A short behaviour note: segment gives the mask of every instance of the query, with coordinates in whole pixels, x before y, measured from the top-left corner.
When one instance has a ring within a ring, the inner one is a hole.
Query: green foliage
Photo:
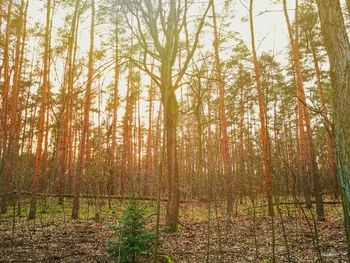
[[[115,234],[115,239],[109,241],[109,246],[106,251],[111,255],[116,262],[125,263],[129,263],[146,262],[145,259],[150,258],[152,250],[152,246],[156,241],[156,235],[154,230],[148,228],[148,225],[152,217],[152,214],[150,214],[149,207],[135,200],[131,200],[127,205],[118,224],[112,225],[111,227]]]

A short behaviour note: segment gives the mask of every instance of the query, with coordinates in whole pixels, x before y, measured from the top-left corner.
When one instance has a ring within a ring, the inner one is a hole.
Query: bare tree
[[[178,104],[175,92],[178,88],[198,45],[200,33],[204,25],[205,18],[214,0],[209,1],[196,29],[192,46],[186,54],[186,58],[176,75],[173,68],[179,53],[181,37],[185,29],[186,19],[186,14],[188,10],[187,0],[183,1],[170,0],[166,5],[162,1],[142,0],[135,0],[133,1],[123,1],[124,5],[132,16],[136,21],[135,31],[129,22],[129,26],[144,51],[144,56],[142,61],[133,60],[134,63],[145,71],[149,75],[159,88],[161,93],[161,99],[164,106],[164,115],[166,139],[167,172],[168,182],[167,224],[172,231],[176,231],[178,218],[179,204],[179,182],[177,148],[177,138],[176,134],[178,115]],[[151,72],[148,66],[147,59],[149,56],[155,59],[159,64],[159,74]],[[148,42],[151,38],[151,44]]]

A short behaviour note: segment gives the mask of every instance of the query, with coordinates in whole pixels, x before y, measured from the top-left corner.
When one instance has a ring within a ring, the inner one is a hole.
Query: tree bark
[[[270,158],[268,132],[267,128],[266,115],[264,101],[264,96],[263,91],[261,86],[260,75],[260,67],[258,62],[255,44],[254,28],[253,17],[253,0],[250,0],[250,23],[251,41],[253,57],[256,87],[257,88],[259,109],[259,113],[261,129],[261,143],[263,151],[264,180],[264,185],[267,195],[269,214],[271,216],[275,215],[274,214],[272,196],[272,186],[270,170]]]
[[[315,44],[313,38],[309,38],[313,60],[316,76],[316,81],[318,89],[318,92],[323,113],[325,117],[324,124],[326,131],[327,155],[331,177],[333,181],[333,190],[335,198],[337,198],[339,193],[339,188],[337,176],[336,166],[335,162],[334,147],[333,139],[331,133],[331,126],[329,122],[328,113],[328,108],[324,96],[323,86],[321,78],[321,71],[319,66],[319,62],[317,56]]]
[[[8,194],[11,188],[10,183],[12,179],[12,175],[10,171],[11,165],[7,160],[7,142],[8,126],[7,122],[8,106],[8,96],[10,81],[10,76],[9,53],[9,48],[11,32],[11,16],[13,1],[9,0],[8,5],[6,19],[6,28],[4,46],[3,60],[4,76],[4,83],[2,89],[2,100],[0,125],[1,136],[2,152],[3,156],[2,161],[3,162],[1,166],[3,179],[3,195],[1,201],[1,213],[6,213],[8,205]]]
[[[119,92],[119,80],[120,76],[119,55],[119,19],[118,21],[119,17],[117,14],[115,25],[115,38],[116,42],[115,53],[115,63],[114,76],[113,99],[113,109],[112,132],[112,143],[111,147],[112,165],[110,173],[110,178],[108,187],[109,189],[109,194],[113,195],[115,191],[114,189],[115,185],[114,185],[116,174],[117,165],[116,164],[116,160],[117,130],[118,112],[119,96],[118,98]]]
[[[153,170],[154,172],[153,165],[153,150],[152,152],[153,144],[153,122],[152,118],[153,114],[153,106],[154,86],[152,78],[151,81],[149,91],[149,97],[148,128],[147,140],[146,157],[145,171],[144,188],[144,194],[148,194],[149,190],[149,186],[150,180],[153,175]],[[151,71],[153,72],[153,65]]]
[[[88,73],[86,89],[85,97],[84,110],[84,116],[83,125],[81,133],[81,138],[78,156],[76,174],[75,176],[74,193],[72,216],[73,219],[78,219],[79,215],[80,201],[80,197],[81,177],[84,173],[85,165],[84,159],[86,155],[86,143],[89,126],[89,119],[91,103],[91,88],[93,79],[94,69],[94,45],[95,23],[95,1],[91,0],[91,16],[90,39],[90,45],[88,67]]]
[[[179,206],[179,194],[180,196],[179,185],[178,163],[177,156],[177,140],[176,135],[178,115],[178,105],[174,89],[169,85],[165,94],[164,103],[164,119],[165,123],[166,143],[167,162],[168,182],[168,197],[167,210],[166,216],[167,224],[171,231],[176,231],[177,227]]]
[[[35,157],[35,171],[33,181],[33,191],[31,199],[30,208],[28,219],[34,219],[36,215],[36,203],[37,199],[36,198],[39,187],[39,179],[41,167],[42,149],[43,138],[44,134],[45,122],[45,115],[47,104],[47,90],[49,85],[48,81],[49,75],[48,76],[49,70],[49,52],[50,54],[49,45],[49,40],[50,20],[51,4],[51,0],[47,0],[46,14],[46,18],[44,50],[44,54],[43,58],[44,62],[43,77],[43,83],[41,89],[41,104],[39,118],[39,122],[38,139]]]
[[[226,184],[227,204],[227,213],[229,216],[232,214],[233,206],[233,195],[232,191],[233,185],[232,186],[233,181],[232,174],[232,162],[229,150],[229,142],[227,128],[227,121],[225,109],[224,94],[224,86],[222,74],[221,65],[219,54],[219,39],[217,27],[215,7],[214,2],[212,5],[213,22],[214,32],[214,44],[215,66],[215,70],[216,78],[218,86],[219,94],[219,102],[221,125],[221,129],[222,135],[221,144],[222,150],[221,148],[224,164],[224,176],[226,180],[227,186]]]
[[[316,211],[318,220],[324,220],[324,209],[322,201],[322,197],[320,177],[316,160],[316,151],[312,135],[312,131],[310,122],[310,118],[306,102],[305,94],[304,90],[302,72],[301,73],[300,57],[298,39],[298,0],[296,3],[296,20],[295,22],[296,34],[297,35],[293,36],[293,31],[290,22],[287,9],[287,5],[286,0],[283,0],[283,7],[288,30],[289,37],[292,51],[292,55],[294,64],[295,74],[297,85],[297,98],[302,104],[303,112],[302,112],[305,123],[306,129],[306,133],[308,145],[308,151],[310,159],[312,177],[313,181],[314,190],[314,194],[316,201]]]
[[[349,72],[350,58],[350,45],[339,0],[317,0],[318,9],[321,23],[321,30],[330,63],[330,71],[331,83],[333,91],[334,119],[334,127],[333,136],[335,148],[338,177],[340,183],[343,200],[343,208],[348,245],[348,255],[350,260],[350,168],[350,138],[349,134],[350,128],[350,114],[349,110],[350,92],[350,76]]]
[[[61,102],[62,104],[60,112],[59,123],[58,122],[59,128],[58,153],[58,162],[59,188],[59,198],[58,203],[63,204],[64,199],[63,197],[65,181],[65,178],[67,174],[67,162],[68,148],[69,124],[70,120],[69,116],[70,86],[73,81],[73,77],[72,77],[74,69],[73,64],[73,60],[74,44],[76,40],[75,35],[78,19],[79,1],[77,1],[75,6],[68,42],[67,56],[66,61],[64,77],[64,81],[61,93]],[[69,185],[71,188],[72,182],[72,178],[73,177],[69,176]]]

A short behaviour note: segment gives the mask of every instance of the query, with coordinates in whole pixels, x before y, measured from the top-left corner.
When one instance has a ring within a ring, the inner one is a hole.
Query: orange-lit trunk
[[[132,85],[131,81],[132,77],[132,72],[131,63],[129,63],[129,68],[127,84],[127,90],[126,99],[125,112],[123,120],[123,136],[122,155],[121,172],[120,185],[120,189],[122,196],[126,193],[128,185],[129,177],[131,175],[132,159],[132,132],[133,110],[133,100],[134,93],[132,89]]]
[[[298,130],[297,135],[299,140],[298,143],[298,162],[299,174],[300,174],[302,178],[303,190],[305,199],[306,207],[306,208],[310,209],[312,207],[311,198],[310,184],[308,176],[309,172],[308,173],[307,162],[308,157],[306,151],[307,147],[305,139],[305,132],[304,121],[303,106],[299,100],[297,103],[296,117],[297,115],[297,122],[296,124],[298,128],[296,129]]]
[[[316,211],[318,219],[320,220],[324,219],[324,210],[322,198],[320,177],[316,160],[316,151],[312,135],[312,131],[310,122],[310,118],[306,102],[305,94],[303,84],[303,79],[301,70],[299,49],[298,38],[298,1],[296,1],[296,20],[295,22],[296,34],[294,37],[288,14],[286,0],[283,0],[283,7],[288,30],[289,37],[291,46],[297,85],[297,96],[298,100],[302,103],[303,112],[303,116],[305,123],[306,129],[306,133],[308,145],[308,154],[311,165],[311,171],[313,180],[314,192],[316,203]]]
[[[8,128],[7,124],[8,104],[8,94],[10,83],[10,76],[9,53],[9,47],[11,32],[11,16],[13,1],[9,0],[8,5],[6,19],[6,27],[3,56],[4,82],[1,93],[2,93],[1,118],[3,129],[0,129],[0,134],[2,157],[3,162],[2,166],[3,172],[2,171],[3,181],[3,193],[1,201],[1,213],[6,213],[8,204],[8,194],[10,190],[10,183],[12,179],[12,175],[10,173],[10,169],[11,164],[6,161],[7,156],[7,140]]]
[[[34,219],[36,215],[36,197],[39,187],[39,178],[41,169],[42,147],[44,134],[45,122],[45,115],[47,104],[47,91],[49,84],[48,80],[49,78],[49,51],[50,53],[49,46],[49,38],[50,20],[51,4],[51,0],[47,0],[46,18],[44,52],[43,60],[44,60],[43,78],[43,82],[41,88],[41,103],[39,117],[39,125],[37,146],[36,150],[35,159],[35,171],[33,181],[33,190],[31,198],[30,209],[28,219]]]
[[[117,134],[117,130],[118,112],[119,96],[118,98],[119,88],[120,67],[119,64],[119,48],[118,17],[116,18],[115,29],[115,38],[116,42],[115,53],[115,64],[114,75],[113,98],[113,109],[112,132],[112,143],[111,145],[112,165],[110,173],[110,178],[108,187],[108,191],[111,195],[115,193],[115,183],[117,165],[116,164],[116,156]]]
[[[48,71],[48,75],[47,84],[48,82],[47,91],[47,101],[46,118],[46,122],[45,139],[43,157],[43,163],[42,167],[43,173],[43,187],[44,191],[46,190],[47,186],[47,165],[48,153],[49,137],[50,109],[50,99],[51,95],[50,82],[50,77],[51,73],[50,69],[51,61],[52,61],[50,53],[49,52],[48,65],[49,65],[47,69]],[[51,14],[49,30],[49,41],[48,39],[49,51],[51,48],[51,35],[53,23],[53,19],[55,6],[54,4]]]
[[[88,64],[88,72],[86,89],[84,107],[84,114],[83,125],[81,133],[81,137],[78,156],[74,187],[74,195],[72,213],[72,219],[78,219],[79,215],[80,202],[80,198],[81,176],[83,175],[85,167],[86,148],[86,144],[87,136],[89,128],[89,119],[91,104],[91,88],[93,79],[94,69],[94,45],[95,23],[95,1],[91,0],[91,16],[90,39],[89,59]]]
[[[67,54],[64,77],[64,82],[63,87],[61,93],[62,107],[60,111],[59,125],[58,156],[58,163],[59,187],[59,198],[58,202],[61,204],[63,203],[63,199],[65,179],[67,171],[68,144],[69,129],[70,119],[70,92],[71,88],[70,87],[73,80],[73,73],[74,69],[73,64],[74,47],[76,32],[79,5],[79,1],[77,1],[75,7],[71,28],[68,41],[68,47]],[[69,174],[69,186],[71,190],[72,184],[72,176],[73,175]]]
[[[231,157],[229,151],[229,142],[227,128],[227,121],[226,117],[224,97],[225,97],[224,92],[224,85],[222,76],[221,65],[219,54],[219,39],[217,27],[215,7],[214,2],[212,5],[213,22],[214,32],[214,44],[215,66],[215,70],[216,78],[218,86],[219,94],[219,102],[221,125],[221,130],[222,134],[221,143],[221,148],[224,166],[224,175],[226,179],[227,187],[226,192],[227,190],[227,210],[228,216],[232,214],[233,205],[232,182],[233,184],[232,171],[232,167]]]
[[[153,97],[154,89],[153,80],[151,80],[151,82],[149,90],[149,98],[148,127],[147,143],[146,156],[145,172],[144,189],[144,193],[148,195],[150,181],[153,174],[153,150],[152,152],[153,144],[153,123],[152,119],[153,109]],[[152,70],[153,72],[153,68],[152,66]]]
[[[263,152],[264,178],[264,186],[267,193],[268,206],[269,210],[269,215],[272,216],[274,215],[272,198],[272,186],[270,170],[270,155],[268,135],[266,120],[266,115],[264,101],[264,96],[261,85],[260,78],[260,74],[261,74],[256,52],[254,33],[253,14],[253,0],[250,0],[250,21],[251,41],[253,57],[256,87],[257,88],[259,109],[259,113],[261,129],[261,143]]]
[[[9,129],[4,133],[7,134],[7,144],[6,153],[3,159],[4,161],[4,173],[5,179],[4,183],[7,184],[7,188],[14,190],[15,186],[13,182],[13,178],[17,159],[18,151],[18,143],[20,127],[20,120],[18,114],[18,105],[20,89],[21,76],[21,72],[23,60],[21,58],[22,51],[21,48],[25,46],[21,42],[26,40],[23,37],[23,29],[25,14],[25,4],[24,0],[22,0],[20,5],[19,16],[19,25],[16,31],[16,38],[15,51],[13,81],[12,83],[10,115],[9,122],[5,121],[5,129]],[[4,201],[4,206],[7,206],[7,196],[3,199]],[[4,195],[8,195],[7,194],[4,190]],[[8,85],[10,85],[10,81],[8,81]],[[3,208],[6,210],[6,207]]]

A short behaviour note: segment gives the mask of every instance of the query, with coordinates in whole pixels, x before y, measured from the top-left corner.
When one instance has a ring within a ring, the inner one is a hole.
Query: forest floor
[[[229,221],[222,215],[223,207],[216,208],[212,206],[210,224],[208,224],[208,206],[198,204],[182,204],[181,209],[179,229],[177,233],[162,233],[163,244],[160,249],[161,253],[167,255],[175,262],[181,263],[228,262],[272,262],[274,246],[276,262],[321,262],[320,256],[323,262],[347,262],[347,249],[340,205],[326,205],[327,221],[320,222],[315,226],[312,213],[306,211],[304,215],[302,208],[295,206],[279,206],[273,223],[274,227],[275,245],[273,245],[272,221],[263,208],[255,209],[255,221],[253,210],[247,205],[239,208],[239,213]],[[114,202],[109,210],[107,204],[101,208],[89,202],[83,205],[81,213],[82,220],[73,221],[69,219],[69,208],[56,205],[46,205],[45,210],[42,205],[37,215],[36,222],[27,220],[25,216],[12,218],[11,213],[0,217],[0,262],[112,262],[105,250],[113,234],[109,226],[116,222],[121,211],[122,203]],[[22,212],[25,214],[25,205]]]

